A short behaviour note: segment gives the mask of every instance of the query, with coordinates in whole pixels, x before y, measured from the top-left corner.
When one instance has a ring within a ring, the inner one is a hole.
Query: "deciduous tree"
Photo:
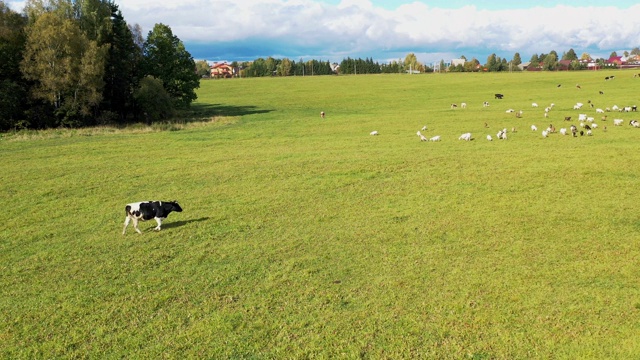
[[[38,17],[34,24],[29,28],[24,56],[21,65],[22,72],[26,79],[36,82],[30,91],[34,97],[48,101],[55,106],[61,125],[81,125],[80,117],[89,115],[92,108],[100,102],[102,95],[105,53],[106,48],[99,48],[95,41],[90,41],[83,33],[73,20],[61,18],[54,13],[44,13]]]
[[[206,60],[200,60],[195,62],[196,66],[196,71],[199,77],[208,77],[210,76],[210,72],[211,70],[209,64]]]
[[[162,81],[165,89],[174,102],[177,108],[188,107],[197,97],[195,89],[199,87],[199,78],[195,70],[195,62],[180,39],[173,34],[169,26],[160,23],[155,25],[152,31],[150,31],[143,46],[144,66],[144,74],[152,76]]]

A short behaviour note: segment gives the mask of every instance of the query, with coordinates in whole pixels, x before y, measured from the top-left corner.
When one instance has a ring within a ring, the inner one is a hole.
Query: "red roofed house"
[[[559,60],[556,69],[560,71],[564,71],[571,70],[571,68],[572,60]]]
[[[216,78],[232,78],[236,74],[236,70],[233,67],[226,63],[217,63],[211,66],[211,77]]]
[[[623,56],[616,56],[608,59],[607,62],[609,64],[613,64],[618,65],[618,66],[623,64],[622,57]]]

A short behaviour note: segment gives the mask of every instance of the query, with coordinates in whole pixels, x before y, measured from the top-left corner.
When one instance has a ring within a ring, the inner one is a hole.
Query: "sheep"
[[[512,113],[516,111],[513,109],[509,109],[504,112],[508,113]]]
[[[585,124],[584,123],[584,128],[587,130],[591,130],[591,127],[589,125]]]
[[[599,94],[602,95],[605,93],[603,91],[599,91]]]
[[[624,112],[628,112],[632,111],[632,107],[631,106],[627,106],[625,107],[624,108]]]
[[[561,128],[559,131],[560,134],[562,135],[566,135],[567,133],[567,129],[565,128]]]
[[[549,107],[552,109],[555,105],[554,103],[551,103]]]
[[[423,136],[419,130],[417,133],[418,137],[419,135],[420,141],[427,141],[427,139],[424,135]]]
[[[587,117],[586,121],[589,122],[593,122],[595,120],[594,117]]]
[[[453,103],[450,105],[451,109],[457,108],[457,104]]]
[[[461,103],[461,108],[464,109],[466,108],[467,104],[464,102]]]
[[[579,116],[578,120],[581,121],[585,121],[587,118],[587,114],[579,114]]]
[[[493,140],[491,136],[492,135],[487,135],[486,137],[488,141],[492,141]]]
[[[537,127],[535,125],[531,125],[531,130],[533,131],[537,131]]]
[[[428,130],[427,129],[427,126],[425,126],[427,125],[423,126],[421,130],[424,131]]]
[[[599,113],[604,114],[604,110],[600,108],[597,108],[596,111],[596,113]]]
[[[586,133],[587,136],[592,136],[592,131],[590,130],[589,129]]]
[[[322,111],[320,113],[321,118],[325,118],[325,113],[326,112]]]
[[[577,104],[573,106],[574,111],[575,110],[577,110],[581,109],[582,106],[581,105],[577,105]]]
[[[537,108],[538,106],[538,104],[534,102],[532,103],[532,107]]]
[[[548,113],[545,112],[544,115],[545,118],[548,118],[549,114],[548,116]]]
[[[543,138],[547,138],[548,136],[548,132],[547,130],[543,130],[542,132],[542,136]]]
[[[497,136],[498,139],[506,140],[507,138],[507,130],[505,127],[504,129],[499,131],[496,136]]]
[[[617,105],[613,105],[611,109],[613,110],[611,111],[619,111],[619,107]]]
[[[523,113],[523,111],[521,110],[515,113],[516,118],[521,118]]]
[[[488,101],[484,101],[483,103],[483,107],[489,107],[489,102]]]
[[[546,107],[544,111],[546,112],[544,113],[548,113],[551,109],[550,107]]]
[[[594,123],[590,126],[594,129],[598,127],[598,124],[596,123]]]
[[[373,131],[369,134],[372,136],[374,136],[379,135],[378,131]]]
[[[640,122],[639,122],[636,120],[631,120],[630,123],[633,127],[638,128],[640,127]]]
[[[622,125],[622,124],[624,120],[622,119],[614,119],[613,122],[614,122],[614,126],[618,126]]]
[[[564,120],[566,121],[570,121],[571,120],[571,116],[565,116]]]
[[[570,128],[570,129],[574,138],[575,137],[578,135],[576,135],[577,131],[577,127],[575,125],[571,125]]]
[[[460,140],[470,141],[471,139],[471,133],[464,133],[459,137],[459,141]]]
[[[440,141],[440,137],[441,139],[440,135],[436,135],[438,136],[434,136],[429,139],[429,141],[434,141],[432,142]]]
[[[607,117],[607,115],[601,117],[601,121],[606,121]]]
[[[552,125],[554,124],[550,124],[549,127],[549,133],[554,133],[556,132],[556,128]]]
[[[578,84],[576,84],[576,88],[579,89],[581,89],[581,86]]]
[[[637,107],[638,106],[635,105],[631,106],[631,111],[637,112],[635,111],[637,111]]]

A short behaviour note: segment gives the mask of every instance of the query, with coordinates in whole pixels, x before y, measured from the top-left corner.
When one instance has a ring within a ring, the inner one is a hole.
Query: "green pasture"
[[[0,184],[0,357],[8,359],[60,358],[329,359],[636,359],[640,357],[640,226],[639,197],[640,130],[627,124],[637,113],[608,113],[604,122],[587,101],[599,108],[640,104],[640,81],[629,70],[627,71],[339,76],[214,80],[201,82],[197,101],[179,123],[122,129],[58,130],[36,133],[2,134]],[[142,236],[129,227],[123,237],[124,205],[141,200],[178,200],[185,211],[169,215],[160,232],[154,232],[155,221],[141,223]],[[558,129],[577,123],[579,112],[595,117],[593,136],[540,135],[550,123]],[[416,132],[426,125],[425,136],[441,135],[441,142],[420,142]],[[509,129],[507,141],[494,139],[501,128]],[[464,131],[473,133],[473,142],[457,140]],[[467,109],[451,109],[449,104],[467,102]],[[520,119],[504,110],[524,110]],[[624,126],[613,126],[613,118],[625,119]],[[586,104],[581,111],[571,109],[577,101]],[[545,119],[543,107],[556,104]],[[504,100],[494,100],[494,93],[504,93]]]

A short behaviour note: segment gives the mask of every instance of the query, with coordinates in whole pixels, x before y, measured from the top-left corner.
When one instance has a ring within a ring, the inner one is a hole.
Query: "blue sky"
[[[195,59],[214,61],[249,61],[261,57],[289,58],[295,60],[319,59],[338,62],[347,57],[371,58],[382,63],[403,58],[409,53],[415,53],[419,61],[429,64],[458,57],[464,54],[468,58],[476,57],[483,64],[492,53],[510,60],[517,51],[526,62],[533,54],[547,53],[554,50],[560,54],[572,48],[579,55],[586,52],[595,57],[608,57],[612,51],[622,52],[640,46],[640,5],[630,0],[615,1],[593,0],[565,1],[489,1],[429,0],[407,1],[371,0],[115,0],[128,23],[141,25],[146,34],[157,23],[167,24],[184,43],[187,49]],[[21,10],[25,3],[11,0],[7,2],[14,10]]]

